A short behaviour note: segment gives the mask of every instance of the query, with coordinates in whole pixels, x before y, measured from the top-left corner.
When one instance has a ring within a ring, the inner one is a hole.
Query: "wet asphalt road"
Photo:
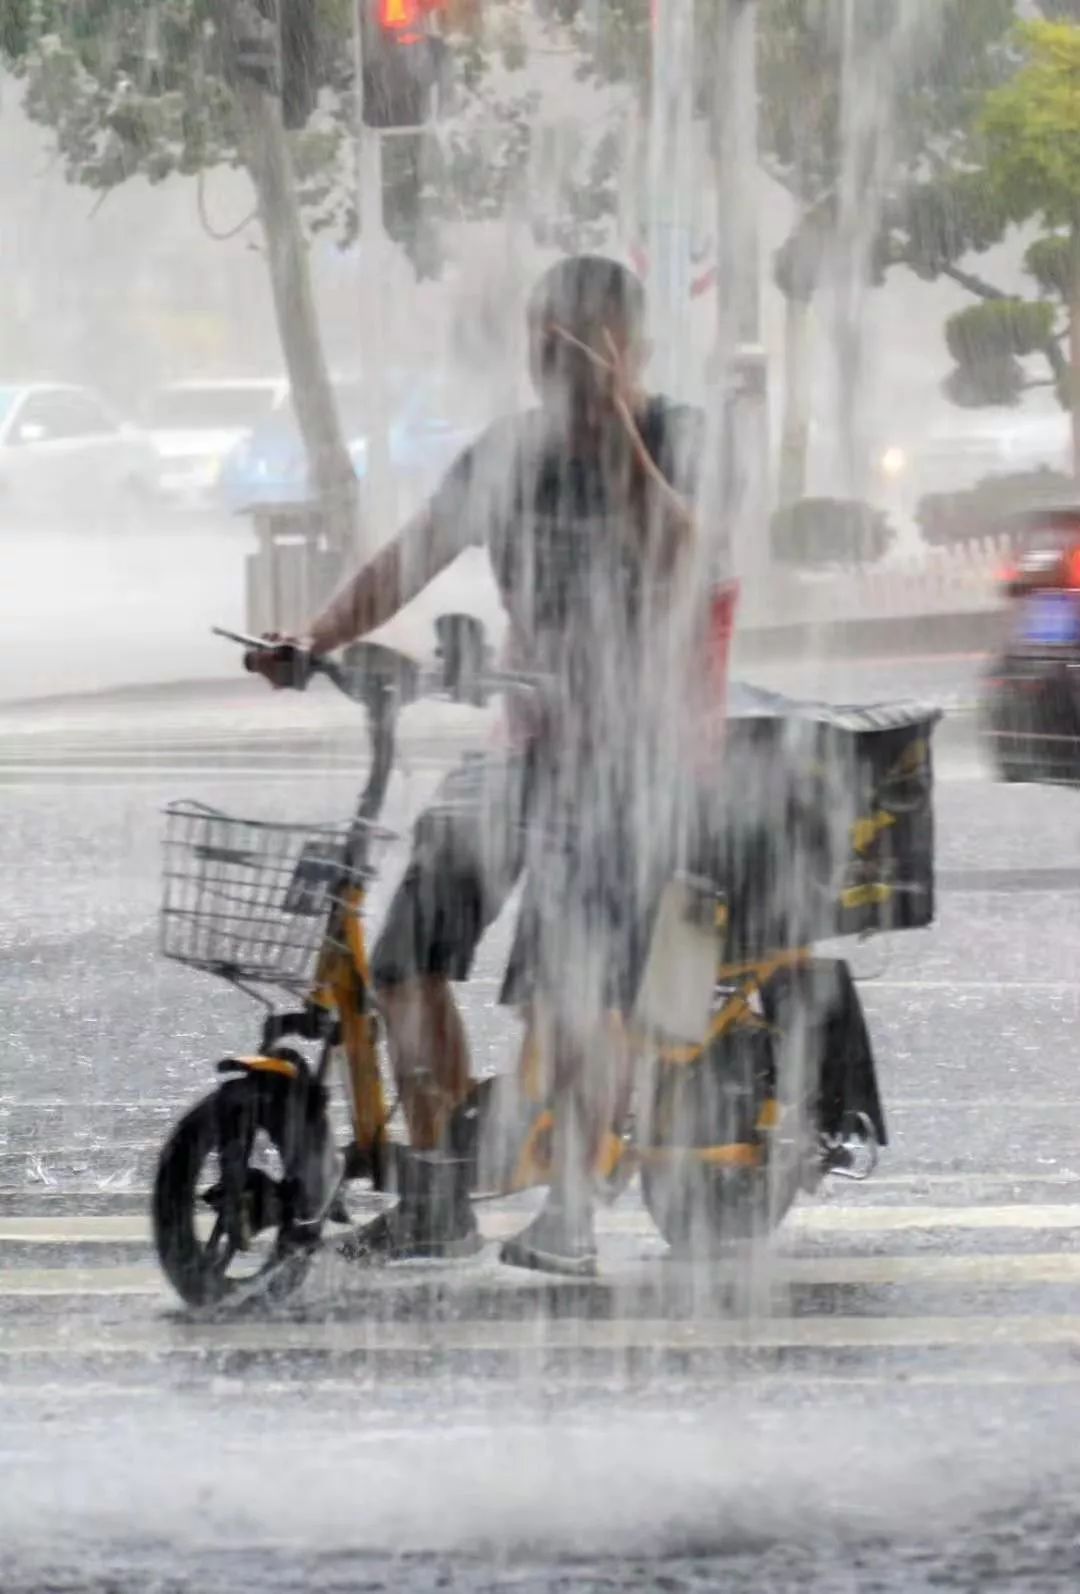
[[[159,806],[186,793],[240,812],[327,817],[348,810],[351,775],[142,773],[1,775],[0,865],[7,886],[0,977],[6,1053],[0,1083],[0,1589],[58,1590],[571,1589],[1074,1590],[1080,1581],[1080,1255],[1077,1050],[1080,925],[1080,801],[1071,792],[991,786],[967,755],[946,759],[939,786],[940,919],[935,929],[856,949],[893,1141],[870,1185],[831,1187],[796,1211],[768,1262],[705,1277],[669,1263],[631,1191],[605,1220],[601,1248],[607,1282],[591,1292],[558,1289],[500,1269],[491,1250],[461,1269],[403,1268],[369,1279],[327,1260],[289,1311],[220,1325],[195,1324],[176,1312],[147,1255],[144,1194],[156,1142],[209,1080],[208,1059],[254,1036],[243,1000],[153,956]],[[492,1004],[506,926],[495,934],[466,1000],[479,1068],[506,1066],[515,1030]],[[395,818],[420,801],[432,774],[422,769],[393,795]],[[492,1237],[521,1221],[512,1206],[484,1213]]]

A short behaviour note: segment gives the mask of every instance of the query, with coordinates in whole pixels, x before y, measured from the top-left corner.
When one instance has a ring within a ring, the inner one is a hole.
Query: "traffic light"
[[[435,92],[443,78],[446,58],[446,44],[428,28],[429,16],[444,9],[443,0],[359,0],[363,65],[363,121],[374,129],[397,129],[423,126],[431,117]]]
[[[292,130],[304,128],[317,103],[319,84],[319,41],[317,23],[317,8],[312,0],[278,0],[278,17],[280,44],[282,109],[285,126]]]
[[[217,19],[223,45],[226,78],[252,83],[281,98],[285,125],[292,130],[305,126],[317,101],[320,76],[319,40],[314,0],[218,0]]]

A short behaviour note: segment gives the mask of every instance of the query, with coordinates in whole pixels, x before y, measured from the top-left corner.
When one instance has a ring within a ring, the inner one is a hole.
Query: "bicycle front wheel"
[[[318,1232],[296,1226],[297,1193],[286,1173],[286,1148],[296,1139],[295,1103],[289,1081],[267,1076],[230,1080],[181,1118],[162,1150],[155,1179],[152,1204],[154,1242],[163,1271],[185,1304],[202,1309],[242,1293],[262,1291],[279,1297],[296,1289],[307,1274]]]

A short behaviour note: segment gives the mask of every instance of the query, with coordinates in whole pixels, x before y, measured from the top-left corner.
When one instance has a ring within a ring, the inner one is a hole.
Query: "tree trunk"
[[[778,498],[781,506],[803,498],[806,494],[810,415],[810,375],[811,301],[805,297],[789,296],[785,300],[784,375],[784,408],[780,448]]]
[[[1071,232],[1071,262],[1069,320],[1069,350],[1068,397],[1071,416],[1073,467],[1074,476],[1080,482],[1080,220],[1075,220]]]
[[[247,128],[247,164],[255,188],[267,252],[276,318],[297,421],[307,456],[312,488],[332,549],[347,561],[357,549],[357,481],[340,423],[323,347],[312,291],[308,252],[297,199],[291,158],[278,99],[254,84],[239,83],[235,89]]]

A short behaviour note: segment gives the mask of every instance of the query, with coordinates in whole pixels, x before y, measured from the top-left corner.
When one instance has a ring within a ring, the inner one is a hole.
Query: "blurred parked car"
[[[0,513],[6,521],[85,517],[89,511],[128,511],[150,497],[157,468],[153,449],[139,429],[120,419],[97,393],[76,385],[35,383],[22,385],[0,385]]]
[[[216,502],[219,479],[224,462],[240,442],[281,403],[289,390],[286,381],[275,379],[185,380],[164,385],[153,394],[145,410],[145,426],[159,458],[158,491],[166,501],[186,507],[202,507]]]
[[[391,468],[397,480],[417,492],[429,489],[480,428],[477,411],[455,391],[448,378],[395,371],[388,376],[386,386],[391,419],[388,435]],[[237,512],[262,505],[288,505],[306,502],[311,496],[307,458],[291,401],[285,397],[268,418],[235,448],[223,467],[220,482],[221,499]],[[349,452],[358,481],[364,479],[368,466],[369,439],[375,423],[370,388],[360,379],[335,380],[334,392]]]
[[[1003,779],[1080,783],[1080,505],[1074,502],[1030,512],[1014,521],[1015,556],[1000,578],[1005,599],[1001,648],[983,684],[982,730],[997,771]]]

